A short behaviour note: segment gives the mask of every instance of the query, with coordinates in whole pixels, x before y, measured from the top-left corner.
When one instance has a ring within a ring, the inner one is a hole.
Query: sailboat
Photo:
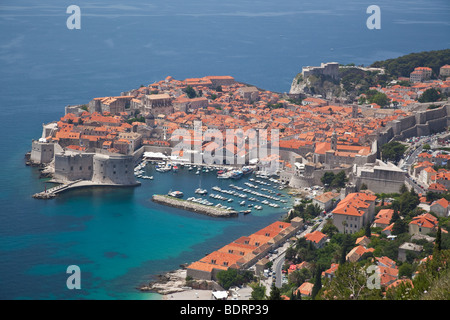
[[[205,189],[202,189],[201,186],[201,176],[200,178],[199,189],[198,187],[195,191],[196,194],[205,195],[209,192]]]

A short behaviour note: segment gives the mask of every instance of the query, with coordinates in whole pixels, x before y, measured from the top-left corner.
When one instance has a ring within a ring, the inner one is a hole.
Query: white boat
[[[195,191],[196,194],[199,194],[204,195],[208,193],[209,192],[205,189],[197,188]]]
[[[178,198],[182,198],[184,196],[183,192],[179,191],[172,191],[174,192],[169,192],[168,195],[174,197]]]

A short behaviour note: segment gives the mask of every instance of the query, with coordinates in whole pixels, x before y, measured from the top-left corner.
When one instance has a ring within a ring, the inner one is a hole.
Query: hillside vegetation
[[[376,61],[370,67],[385,68],[387,73],[393,76],[400,77],[398,76],[408,77],[415,67],[430,67],[433,71],[433,77],[437,77],[439,74],[439,70],[443,65],[450,64],[450,49],[445,49],[443,50],[429,51],[417,53],[413,53],[396,58],[382,61]]]

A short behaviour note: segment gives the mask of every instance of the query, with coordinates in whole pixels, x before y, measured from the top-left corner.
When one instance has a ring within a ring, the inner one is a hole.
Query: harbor
[[[167,174],[185,178],[189,177],[193,181],[198,181],[198,187],[187,190],[171,190],[178,187],[174,185],[164,194],[157,194],[152,197],[153,202],[184,210],[196,212],[216,217],[226,217],[261,213],[265,211],[270,212],[269,207],[278,210],[288,210],[292,200],[286,193],[282,191],[285,187],[280,181],[276,175],[268,175],[263,172],[258,171],[256,166],[247,166],[240,168],[225,166],[197,165],[167,161],[145,159],[135,167],[136,178],[142,180],[163,180]],[[205,185],[202,187],[202,180]],[[155,182],[150,182],[149,186]]]

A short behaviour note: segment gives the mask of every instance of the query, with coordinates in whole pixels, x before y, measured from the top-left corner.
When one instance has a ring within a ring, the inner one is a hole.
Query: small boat
[[[239,205],[244,206],[245,205],[245,201],[243,201],[239,203],[241,204]]]
[[[168,195],[176,198],[182,198],[184,196],[183,192],[179,191],[172,191],[174,192],[169,192]]]
[[[200,174],[200,171],[198,169],[195,174],[198,175]]]
[[[178,172],[178,168],[179,170],[178,165],[177,167],[176,165],[172,167],[172,169],[174,172]]]
[[[232,172],[230,178],[234,179],[238,179],[242,177],[243,176],[243,172],[238,170],[236,170]]]
[[[206,195],[208,192],[206,189],[197,188],[195,191],[196,194]]]
[[[242,213],[245,215],[251,213],[251,210],[243,210],[239,212]]]

